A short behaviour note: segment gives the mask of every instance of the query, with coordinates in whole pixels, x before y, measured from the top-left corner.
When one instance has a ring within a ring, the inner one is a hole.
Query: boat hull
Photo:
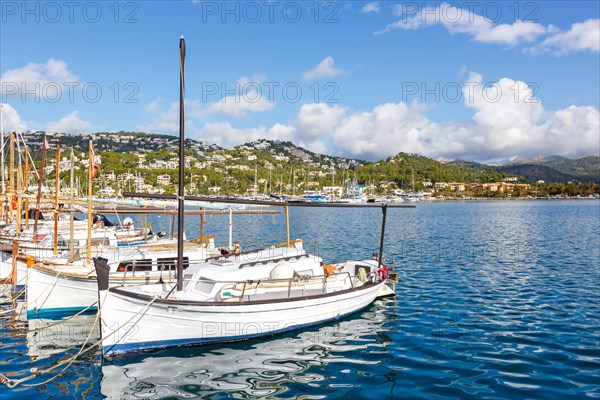
[[[85,277],[69,273],[66,267],[62,273],[36,265],[28,268],[27,301],[27,318],[35,318],[65,314],[70,314],[88,308],[92,310],[98,309],[94,304],[98,299],[98,287],[96,277],[92,275]],[[159,278],[159,274],[145,274],[137,278],[129,277],[125,283],[132,284],[142,284],[155,283]],[[115,274],[109,282],[112,287],[124,283],[123,274]]]
[[[225,302],[197,304],[190,302],[152,302],[152,297],[146,296],[133,297],[124,295],[115,289],[100,292],[102,328],[102,341],[103,354],[108,356],[126,352],[185,345],[228,342],[273,335],[341,318],[368,306],[379,294],[384,283],[377,283],[339,292],[305,298],[287,299],[260,302],[238,303]]]

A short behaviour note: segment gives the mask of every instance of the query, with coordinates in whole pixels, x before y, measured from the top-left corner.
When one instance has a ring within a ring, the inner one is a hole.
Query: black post
[[[378,261],[378,268],[382,268],[381,267],[383,263],[383,253],[384,239],[386,222],[387,208],[387,204],[383,204],[382,207],[382,211],[383,215],[381,232],[380,245]]]
[[[178,231],[177,254],[177,290],[181,292],[183,285],[183,258],[184,212],[184,157],[185,125],[184,114],[185,64],[185,42],[182,35],[180,41],[180,119],[179,123],[180,127],[179,156],[179,172],[178,195]]]

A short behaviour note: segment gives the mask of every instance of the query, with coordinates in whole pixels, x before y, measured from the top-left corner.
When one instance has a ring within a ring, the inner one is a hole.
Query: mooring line
[[[110,337],[118,332],[120,328],[118,328],[92,345],[86,349],[83,349],[89,340],[94,327],[100,318],[100,311],[96,317],[94,324],[84,343],[78,353],[44,370],[40,371],[34,368],[31,369],[32,375],[26,376],[26,377],[14,380],[8,378],[4,375],[0,373],[0,385],[5,385],[11,389],[22,383],[44,374],[48,373],[57,368],[65,364],[68,364],[63,370],[57,373],[52,377],[42,383],[28,384],[23,386],[31,387],[38,386],[49,382],[55,379],[64,373],[73,362],[81,355],[87,353],[101,345],[103,340]],[[141,310],[135,314],[121,326],[126,326],[139,315],[145,313],[150,306],[158,297],[153,297],[151,301]]]
[[[17,295],[13,297],[9,300],[4,301],[0,303],[0,305],[3,305],[11,303],[17,300],[20,296],[24,294],[26,290],[26,285]]]
[[[84,309],[75,314],[70,316],[65,319],[61,319],[61,320],[54,323],[49,324],[42,327],[37,328],[27,331],[30,332],[35,332],[49,328],[60,324],[68,321],[82,314],[90,309],[97,304],[97,301],[92,304]]]

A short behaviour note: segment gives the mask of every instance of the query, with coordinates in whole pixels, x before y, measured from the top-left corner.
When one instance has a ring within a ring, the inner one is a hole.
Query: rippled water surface
[[[388,210],[385,258],[400,274],[396,297],[378,300],[364,310],[339,321],[271,338],[227,345],[179,348],[126,356],[110,362],[102,361],[97,347],[80,357],[52,382],[43,383],[52,373],[42,375],[10,390],[0,385],[0,399],[27,398],[250,398],[414,398],[443,399],[600,398],[600,202],[592,200],[578,201],[516,201],[419,204],[415,209]],[[21,302],[9,303],[6,287],[0,308],[0,373],[15,379],[30,375],[30,368],[37,367],[43,370],[77,352],[87,338],[88,347],[99,339],[95,315],[82,315],[53,326],[56,321],[45,320],[27,321],[20,313]],[[329,262],[368,257],[378,250],[381,211],[377,209],[330,210],[326,209],[291,209],[292,238],[302,237],[306,248]],[[246,250],[285,241],[283,215],[241,216],[234,216],[234,237]],[[227,243],[227,216],[211,216],[203,226],[205,234],[216,233],[218,244]],[[188,237],[199,236],[198,216],[186,218]],[[170,217],[153,217],[154,230],[170,230]]]

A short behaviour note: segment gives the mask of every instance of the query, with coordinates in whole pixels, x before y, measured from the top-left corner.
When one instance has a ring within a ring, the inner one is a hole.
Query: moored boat
[[[337,319],[361,309],[381,295],[390,293],[386,285],[387,267],[380,267],[377,260],[352,261],[341,264],[323,266],[321,258],[306,254],[289,256],[285,253],[265,260],[247,261],[242,259],[226,260],[215,260],[193,264],[184,273],[182,290],[176,291],[176,286],[166,283],[109,287],[109,267],[103,258],[94,258],[98,280],[103,355],[107,356],[125,352],[184,345],[227,342],[272,335]]]

